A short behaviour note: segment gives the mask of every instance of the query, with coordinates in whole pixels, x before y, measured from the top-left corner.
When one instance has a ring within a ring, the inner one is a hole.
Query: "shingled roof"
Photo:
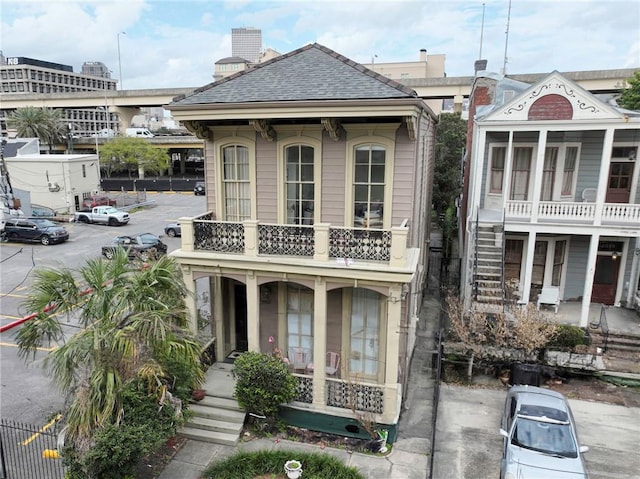
[[[177,106],[257,102],[391,99],[396,98],[418,98],[415,91],[401,84],[375,72],[317,43],[313,43],[198,89],[186,97],[174,101],[170,106]]]

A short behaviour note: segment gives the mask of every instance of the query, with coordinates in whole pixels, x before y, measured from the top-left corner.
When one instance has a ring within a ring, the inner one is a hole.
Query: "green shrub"
[[[70,447],[66,448],[63,454],[63,459],[66,466],[68,479],[83,479],[89,477],[98,477],[102,479],[121,479],[134,476],[137,465],[141,458],[157,448],[176,433],[177,423],[174,412],[170,404],[166,403],[159,409],[157,398],[146,394],[133,385],[125,392],[124,403],[124,416],[120,424],[109,424],[95,431],[91,439],[91,446],[84,452],[80,452]]]
[[[579,345],[588,345],[589,341],[583,329],[577,326],[571,325],[561,324],[557,326],[557,331],[547,345],[547,347],[555,347],[572,349]]]
[[[286,364],[279,358],[275,356],[256,352],[245,352],[234,361],[233,375],[236,379],[234,396],[238,402],[247,412],[262,415],[271,418],[277,415],[279,405],[293,400],[296,395],[297,382],[294,376],[290,373]]]
[[[265,451],[241,452],[209,467],[203,474],[203,478],[228,479],[252,479],[257,476],[270,474],[284,476],[284,463],[289,460],[296,460],[301,462],[303,471],[302,477],[306,479],[365,479],[363,475],[354,467],[347,466],[340,460],[328,454],[309,453],[280,449],[279,450]]]

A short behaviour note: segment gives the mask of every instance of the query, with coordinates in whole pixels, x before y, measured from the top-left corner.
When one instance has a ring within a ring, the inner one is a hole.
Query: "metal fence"
[[[65,471],[61,458],[58,457],[57,440],[59,429],[57,424],[53,421],[46,426],[42,427],[22,423],[2,418],[0,422],[0,479],[64,479]]]
[[[441,294],[443,289],[449,289],[458,290],[460,281],[461,258],[457,257],[447,258],[443,257],[442,251],[438,250],[430,250],[429,255],[427,282],[427,291],[438,296]]]

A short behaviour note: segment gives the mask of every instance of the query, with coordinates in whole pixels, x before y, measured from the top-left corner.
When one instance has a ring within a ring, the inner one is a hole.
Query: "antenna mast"
[[[505,45],[504,58],[502,75],[506,75],[507,53],[508,46],[509,30],[510,19],[511,5],[511,0],[509,0],[508,13],[507,23],[506,30],[505,34],[506,34]]]
[[[482,12],[481,35],[480,38],[480,46],[478,59],[482,59],[483,36],[484,27],[485,13],[485,3],[483,3],[482,6],[483,9]]]

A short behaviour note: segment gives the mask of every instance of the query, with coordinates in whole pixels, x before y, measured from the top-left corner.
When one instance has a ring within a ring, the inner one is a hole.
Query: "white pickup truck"
[[[74,218],[76,222],[90,223],[103,224],[111,226],[118,226],[127,224],[129,221],[129,213],[117,209],[111,206],[96,206],[89,210],[85,211],[79,211],[75,213]]]

